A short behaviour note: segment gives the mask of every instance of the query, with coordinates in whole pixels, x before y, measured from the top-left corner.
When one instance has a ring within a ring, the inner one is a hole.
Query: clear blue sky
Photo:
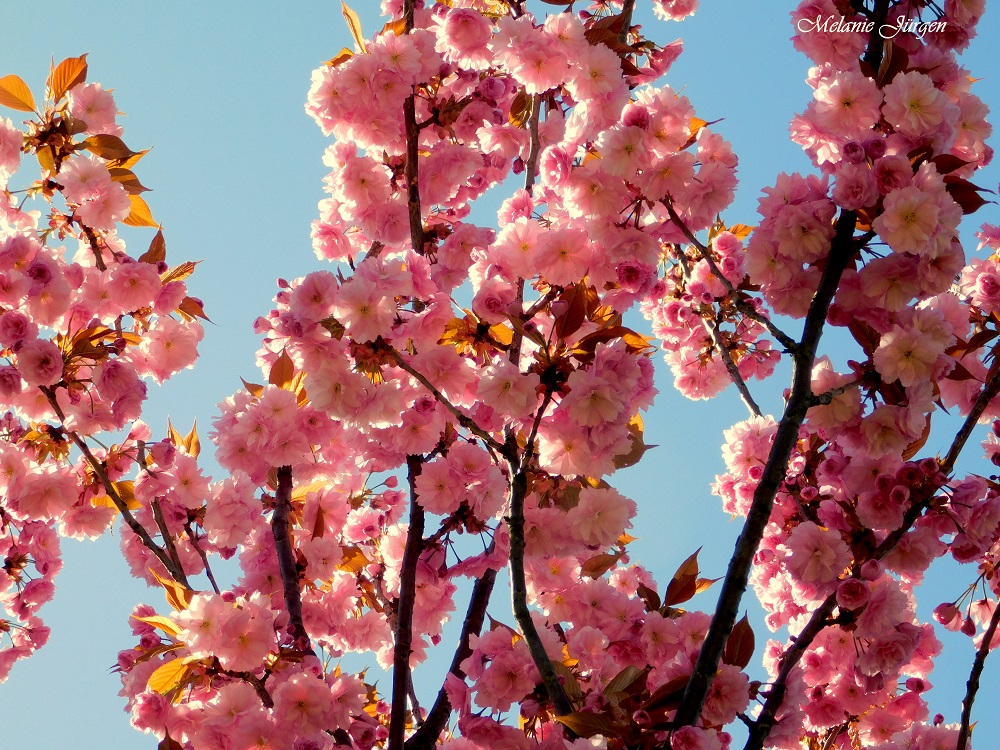
[[[56,0],[39,6],[9,3],[0,13],[5,34],[0,51],[0,76],[17,72],[39,93],[52,55],[57,60],[89,51],[90,79],[115,90],[128,144],[134,149],[155,147],[137,169],[155,217],[164,224],[169,260],[203,260],[190,284],[216,325],[208,325],[198,366],[151,393],[146,417],[156,432],[164,430],[167,416],[184,429],[197,417],[205,436],[217,403],[240,386],[239,377],[255,378],[253,318],[270,310],[276,277],[294,278],[321,267],[311,252],[308,233],[321,192],[323,136],[302,110],[311,70],[351,42],[336,2],[314,3],[71,3]],[[126,617],[137,601],[165,607],[161,594],[131,579],[117,552],[117,537],[95,543],[64,542],[66,567],[57,580],[57,599],[41,611],[54,633],[48,646],[16,669],[0,690],[0,750],[107,747],[128,750],[155,747],[155,741],[129,728],[116,676],[108,673],[119,649],[133,645]],[[804,108],[811,94],[804,82],[807,62],[790,47],[789,3],[710,2],[682,25],[653,20],[648,0],[640,0],[636,19],[661,43],[683,36],[686,49],[665,80],[689,97],[704,120],[726,119],[716,127],[733,143],[740,160],[741,189],[727,221],[756,224],[756,196],[779,172],[808,169],[806,158],[787,136],[790,116]],[[613,479],[640,507],[633,557],[654,571],[663,586],[680,561],[701,544],[703,574],[721,576],[739,526],[725,516],[707,487],[721,467],[722,430],[746,415],[732,391],[711,403],[690,403],[673,393],[668,369],[658,360],[660,399],[647,419],[647,441],[661,445],[638,467]],[[955,722],[973,649],[967,638],[948,638],[945,658],[933,677],[932,708]],[[1000,70],[994,50],[1000,27],[996,12],[987,15],[964,63],[978,79],[977,93],[1000,112]],[[989,664],[979,709],[980,737],[1000,729],[1000,719],[990,715],[989,704],[1000,684],[1000,664]],[[767,409],[776,410],[787,379],[782,375],[754,391]],[[425,695],[435,691],[449,653],[417,674]],[[354,0],[368,34],[380,27],[375,0]],[[954,595],[975,573],[954,570],[940,597]],[[1000,223],[999,209],[991,205],[972,218]],[[999,172],[994,166],[977,183],[996,188]],[[147,231],[134,233],[134,255],[152,237]],[[693,602],[711,609],[714,591]],[[930,596],[924,614],[941,599]],[[534,0],[528,7],[554,9]],[[758,643],[768,635],[758,624]]]

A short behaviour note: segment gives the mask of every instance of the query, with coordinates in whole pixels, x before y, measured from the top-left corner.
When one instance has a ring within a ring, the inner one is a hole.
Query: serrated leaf
[[[153,218],[149,206],[142,197],[136,194],[130,194],[128,197],[130,202],[131,208],[130,212],[123,222],[125,224],[129,226],[140,227],[144,226],[151,227],[158,227],[157,223]]]
[[[727,228],[727,230],[741,240],[747,239],[748,235],[757,227],[743,224],[735,224]]]
[[[35,112],[35,102],[29,87],[19,76],[13,74],[0,78],[0,105],[19,111]]]
[[[743,669],[750,663],[755,647],[755,637],[746,615],[734,625],[724,648],[722,659],[724,663]]]
[[[611,719],[606,715],[588,711],[579,711],[563,716],[555,716],[555,720],[567,727],[582,738],[588,738],[598,735],[610,735],[613,731],[614,725]]]
[[[264,389],[263,385],[248,382],[241,377],[241,381],[248,392],[255,397],[259,398],[263,395]]]
[[[132,170],[118,167],[111,167],[109,171],[112,181],[121,184],[128,194],[133,195],[151,190],[142,185]]]
[[[98,157],[111,161],[122,161],[136,155],[118,136],[101,134],[88,137],[81,145]],[[116,168],[124,165],[115,164]]]
[[[287,388],[291,383],[294,376],[294,364],[284,348],[278,358],[271,367],[269,375],[269,383],[280,388]]]
[[[622,556],[623,552],[618,552],[614,554],[599,554],[587,560],[581,567],[581,573],[593,579],[598,579],[605,573],[614,567]]]
[[[386,22],[379,34],[379,36],[391,31],[398,37],[405,34],[405,27],[406,25],[405,18],[400,18],[393,21]]]
[[[161,615],[141,616],[131,615],[132,619],[149,624],[163,631],[169,635],[175,637],[179,635],[181,629],[173,621],[166,617]]]
[[[695,593],[701,593],[709,589],[714,583],[722,579],[720,578],[709,579],[705,578],[698,578],[696,581],[696,589]]]
[[[336,67],[353,57],[355,53],[351,50],[345,47],[340,52],[332,58],[324,62],[324,65],[331,67]]]
[[[196,419],[191,430],[184,438],[182,443],[185,450],[190,456],[197,458],[201,448],[199,439],[196,428]]]
[[[659,595],[656,591],[640,583],[637,588],[637,595],[642,599],[645,604],[647,612],[654,612],[659,610],[662,605]]]
[[[604,690],[605,694],[616,692],[623,692],[645,673],[645,670],[634,666],[627,666],[606,685]]]
[[[931,416],[929,413],[926,417],[925,425],[921,435],[914,440],[906,447],[901,456],[904,461],[908,461],[914,457],[927,442],[931,431]]]
[[[571,701],[579,700],[583,698],[583,693],[577,677],[571,669],[561,662],[553,660],[552,663],[553,668],[563,685],[567,695]]]
[[[172,281],[181,281],[191,276],[200,261],[195,262],[187,261],[168,271],[168,272],[161,277],[162,284],[166,284]]]
[[[164,738],[158,745],[157,750],[183,750],[183,746],[176,740],[171,737],[167,732]]]
[[[123,159],[117,159],[110,163],[109,166],[131,169],[151,150],[149,148],[135,153]]]
[[[157,232],[154,236],[147,251],[140,256],[137,260],[144,263],[157,264],[165,260],[166,254],[165,240],[162,232],[159,228]]]
[[[367,53],[367,46],[362,31],[360,19],[355,11],[353,10],[342,0],[342,11],[350,31],[359,50],[363,53]]]
[[[164,696],[175,688],[181,685],[190,670],[184,659],[179,657],[160,665],[149,677],[147,683],[147,688]]]
[[[696,551],[681,564],[675,573],[668,586],[663,599],[663,605],[670,606],[685,602],[691,599],[697,591],[697,580],[699,571],[697,557],[701,548]]]
[[[56,66],[49,78],[47,85],[54,101],[58,101],[71,89],[85,81],[88,68],[86,60],[87,54],[78,57],[65,59]]]
[[[510,124],[518,128],[524,128],[531,111],[531,98],[524,89],[520,89],[516,94],[511,104],[510,112],[508,118]]]
[[[194,592],[186,588],[180,584],[170,579],[163,578],[154,570],[150,569],[149,572],[156,581],[164,588],[167,601],[176,611],[183,611],[187,609],[189,605]]]
[[[189,319],[200,318],[205,320],[211,322],[210,318],[205,314],[202,304],[190,296],[186,296],[176,310]]]
[[[371,562],[359,548],[352,545],[341,548],[343,554],[341,562],[337,566],[338,570],[352,573],[359,573]]]

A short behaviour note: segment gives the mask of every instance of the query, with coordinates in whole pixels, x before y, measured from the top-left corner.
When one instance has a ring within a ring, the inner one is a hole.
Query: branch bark
[[[277,554],[285,604],[289,614],[289,631],[293,639],[295,648],[308,653],[314,654],[303,620],[299,576],[290,535],[290,521],[292,485],[292,470],[290,466],[282,466],[277,469],[277,485],[275,509],[272,516],[271,526]]]
[[[980,678],[985,666],[985,662],[990,650],[990,646],[1000,621],[1000,603],[998,603],[994,611],[973,664],[967,684],[967,690],[964,698],[960,730],[956,750],[966,750],[971,730],[971,712],[980,684]]]
[[[400,575],[400,593],[396,605],[396,629],[394,643],[392,695],[388,743],[389,750],[403,750],[407,703],[411,685],[410,657],[412,650],[412,634],[413,612],[416,595],[416,578],[418,561],[423,548],[424,512],[419,503],[415,488],[415,482],[422,470],[423,460],[422,456],[408,455],[407,460],[408,484],[410,496],[409,524]]]
[[[449,671],[461,679],[466,678],[460,664],[471,655],[470,639],[472,635],[480,635],[486,615],[486,609],[492,594],[497,574],[495,570],[489,569],[475,582],[459,640]],[[426,719],[404,745],[404,750],[431,750],[435,747],[439,736],[446,726],[453,709],[444,686],[442,686]]]
[[[734,551],[722,588],[714,616],[675,718],[675,727],[695,724],[699,717],[745,592],[753,558],[761,540],[772,509],[774,498],[784,479],[787,465],[812,398],[811,373],[828,310],[843,274],[855,253],[853,237],[856,221],[855,212],[845,211],[838,218],[827,264],[806,316],[801,340],[794,350],[792,388],[760,482],[755,490],[750,510]]]

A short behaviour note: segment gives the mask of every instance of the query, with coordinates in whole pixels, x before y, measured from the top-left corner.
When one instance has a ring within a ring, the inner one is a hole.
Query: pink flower
[[[17,352],[17,368],[23,378],[29,385],[38,386],[53,386],[62,379],[63,367],[63,359],[62,354],[58,347],[50,341],[42,339],[35,339],[23,344]]]
[[[579,502],[570,514],[572,521],[572,533],[578,540],[591,547],[610,547],[626,529],[632,527],[631,518],[636,514],[636,503],[610,488],[603,489],[586,487],[581,490]]]
[[[895,76],[892,81],[884,90],[885,104],[882,110],[883,116],[901,133],[915,139],[932,135],[944,120],[947,108],[951,106],[945,93],[936,88],[932,79],[926,74],[915,71],[908,71]]]
[[[279,717],[282,724],[299,732],[319,731],[337,728],[330,725],[334,714],[330,688],[326,683],[308,673],[298,672],[277,686],[272,693],[274,701],[274,713]]]
[[[810,521],[801,523],[791,532],[785,545],[786,553],[785,561],[791,575],[803,583],[826,584],[834,581],[839,577],[851,560],[850,549],[837,532],[825,530]]]
[[[912,185],[894,190],[885,197],[883,214],[876,218],[872,225],[894,252],[907,252],[919,255],[926,250],[938,225],[939,209],[934,197]]]
[[[108,292],[119,305],[122,311],[129,312],[152,306],[155,299],[161,288],[160,277],[154,265],[146,263],[126,263],[117,266],[111,273],[111,279],[108,286]]]
[[[103,89],[99,83],[76,85],[68,92],[69,110],[72,116],[86,123],[88,133],[120,136],[124,130],[116,124],[117,108],[112,93]]]

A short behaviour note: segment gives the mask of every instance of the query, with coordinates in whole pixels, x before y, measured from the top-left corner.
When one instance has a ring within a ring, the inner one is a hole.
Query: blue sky
[[[0,49],[0,76],[17,72],[39,93],[51,60],[89,52],[90,79],[115,90],[128,144],[134,149],[154,147],[137,169],[155,218],[163,223],[170,261],[203,260],[190,284],[211,317],[196,370],[183,373],[161,389],[151,389],[146,417],[157,434],[165,428],[167,415],[181,429],[197,419],[205,436],[217,403],[240,386],[239,377],[255,378],[253,318],[270,310],[276,277],[294,278],[321,267],[311,252],[308,233],[321,193],[322,153],[328,142],[302,110],[311,70],[351,42],[337,3],[131,3],[106,1],[85,6],[54,0],[43,7],[12,3],[0,12],[7,33]],[[57,580],[57,598],[41,612],[54,631],[49,645],[15,670],[0,690],[0,748],[112,747],[127,750],[156,747],[154,738],[133,732],[122,709],[118,680],[109,671],[119,649],[132,645],[126,618],[139,600],[165,608],[162,595],[131,579],[117,551],[117,537],[94,543],[64,542],[66,567]],[[636,18],[658,42],[684,37],[686,51],[664,79],[691,99],[703,120],[725,119],[715,127],[731,140],[740,159],[741,188],[726,221],[756,224],[756,196],[779,172],[808,169],[807,159],[787,137],[789,118],[807,104],[806,59],[791,48],[790,3],[713,2],[680,25],[653,20],[648,0],[640,0]],[[647,418],[647,442],[661,445],[638,467],[615,477],[613,483],[640,503],[633,557],[654,571],[663,586],[678,564],[700,544],[703,574],[721,576],[739,526],[725,516],[707,487],[721,468],[722,431],[747,413],[731,390],[711,403],[691,403],[673,393],[669,371],[658,358],[659,403]],[[968,638],[947,638],[945,656],[933,681],[932,708],[955,722],[972,652]],[[1000,112],[1000,71],[991,42],[1000,38],[1000,20],[988,13],[964,63],[977,79],[976,92]],[[988,663],[979,711],[980,735],[1000,729],[1000,719],[988,715],[988,701],[1000,686],[1000,666]],[[782,373],[754,391],[766,409],[777,410],[787,378]],[[435,692],[449,652],[417,674],[425,695]],[[940,585],[941,598],[955,596],[974,573],[949,569]],[[367,34],[380,27],[375,0],[355,0]],[[997,206],[988,206],[966,224],[969,231],[982,220],[1000,223]],[[128,235],[137,255],[153,235],[149,230]],[[999,170],[993,166],[977,183],[996,188]],[[715,593],[709,592],[692,603],[711,609]],[[924,613],[942,599],[929,597]],[[528,7],[554,9],[532,0]],[[768,636],[759,625],[758,644]]]

